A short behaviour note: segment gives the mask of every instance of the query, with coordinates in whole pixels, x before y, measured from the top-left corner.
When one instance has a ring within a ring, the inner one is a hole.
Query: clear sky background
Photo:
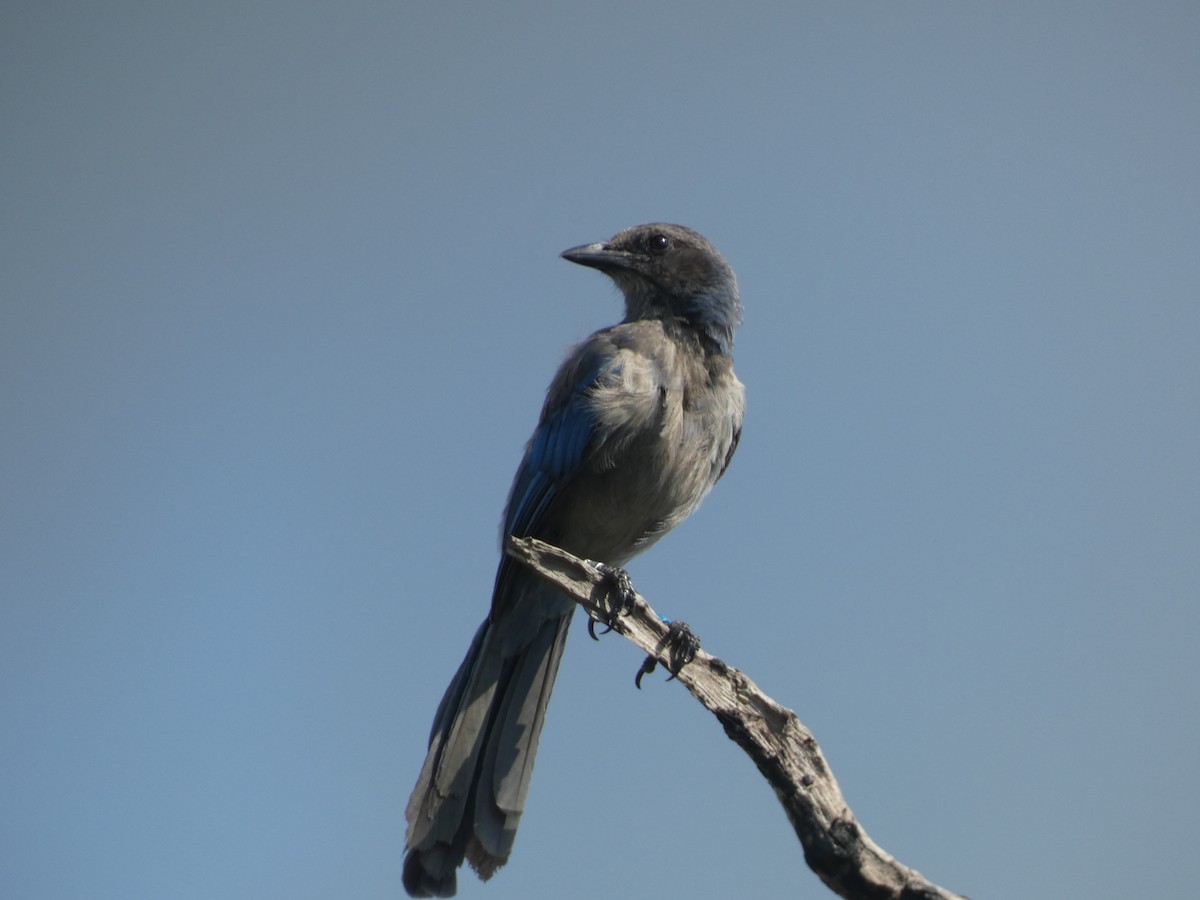
[[[13,898],[399,898],[405,809],[437,702],[488,605],[502,504],[546,385],[568,345],[620,317],[620,297],[603,276],[557,259],[560,250],[647,220],[679,221],[708,235],[738,271],[746,312],[735,354],[749,400],[743,440],[732,469],[694,518],[630,567],[637,589],[814,728],[856,814],[879,844],[938,882],[977,898],[1192,897],[1196,888],[1200,682],[1200,4],[1178,3],[275,3],[10,2],[0,18],[0,895]],[[511,863],[487,885],[462,877],[462,897],[823,896],[771,791],[710,715],[659,674],[634,691],[638,652],[615,636],[595,645],[577,620],[549,716],[527,812]]]

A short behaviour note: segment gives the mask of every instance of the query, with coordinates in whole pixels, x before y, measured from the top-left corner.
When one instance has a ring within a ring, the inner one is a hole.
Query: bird
[[[548,389],[540,417],[514,477],[502,519],[501,537],[536,537],[587,560],[618,568],[653,544],[695,510],[728,467],[741,438],[745,389],[733,371],[732,349],[743,313],[735,273],[720,252],[700,233],[676,224],[652,223],[624,229],[606,241],[573,247],[560,253],[563,259],[607,274],[624,296],[624,318],[616,325],[600,329],[569,351]],[[508,861],[528,794],[538,742],[575,607],[571,599],[502,552],[489,610],[437,709],[423,766],[406,810],[407,826],[403,884],[412,897],[451,897],[457,890],[457,870],[466,860],[483,881]]]

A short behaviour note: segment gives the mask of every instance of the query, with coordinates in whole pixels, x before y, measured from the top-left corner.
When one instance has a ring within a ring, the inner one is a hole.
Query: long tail
[[[528,623],[527,607],[502,617],[503,621],[485,620],[439,705],[430,738],[428,754],[407,809],[408,830],[403,885],[412,897],[452,897],[456,890],[456,871],[466,858],[481,879],[488,879],[509,857],[526,798],[541,729],[564,647],[573,609]]]

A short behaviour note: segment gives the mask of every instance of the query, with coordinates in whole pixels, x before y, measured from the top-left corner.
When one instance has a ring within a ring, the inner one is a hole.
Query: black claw
[[[700,648],[700,639],[683,621],[671,621],[668,627],[667,643],[671,651],[671,660],[669,667],[671,674],[667,680],[674,680],[684,666],[694,660]]]
[[[589,614],[587,628],[590,637],[595,641],[599,641],[595,628],[598,620],[594,619]],[[605,626],[600,635],[606,634],[612,630],[612,624],[601,622]]]
[[[674,680],[685,665],[694,660],[700,647],[700,639],[684,622],[668,621],[668,631],[660,643],[657,654],[647,655],[635,677],[635,686],[640,689],[643,676],[654,671],[658,662],[658,655],[666,653],[670,661],[663,662],[670,674],[667,681]]]
[[[656,658],[652,655],[647,655],[635,677],[635,685],[637,689],[641,690],[641,681],[644,675],[652,673],[655,669],[657,665]]]
[[[610,598],[615,595],[617,615],[625,614],[633,607],[635,595],[632,581],[627,571],[619,567],[599,564],[599,569],[610,583]]]
[[[597,622],[605,627],[599,634],[605,634],[612,630],[621,616],[627,614],[633,607],[636,595],[629,574],[622,568],[601,563],[595,563],[596,568],[604,577],[602,584],[605,589],[600,600],[605,609],[604,616],[589,616],[588,627],[589,636],[594,640],[599,640],[595,628]]]

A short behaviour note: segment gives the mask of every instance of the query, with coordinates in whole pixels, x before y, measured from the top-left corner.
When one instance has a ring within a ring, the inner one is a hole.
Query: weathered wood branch
[[[966,900],[942,888],[905,866],[873,842],[854,817],[813,735],[793,713],[763,693],[748,676],[701,649],[678,673],[678,680],[718,719],[727,733],[750,757],[776,793],[802,845],[807,864],[830,889],[847,900]],[[510,538],[505,551],[566,592],[597,619],[607,620],[612,582],[593,566],[553,546],[531,538]],[[641,596],[635,594],[631,610],[619,617],[613,629],[669,668],[668,627]]]

